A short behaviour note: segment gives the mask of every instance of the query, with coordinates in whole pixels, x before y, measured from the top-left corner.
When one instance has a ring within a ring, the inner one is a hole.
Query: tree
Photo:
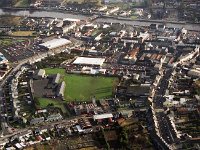
[[[105,133],[103,128],[101,128],[101,132],[103,137],[105,141],[106,147],[107,150],[110,150],[110,146],[106,138],[105,137]]]
[[[53,108],[54,104],[53,103],[49,103],[51,104],[48,104],[48,106],[52,106]]]
[[[35,104],[36,105],[40,105],[39,98],[37,97],[36,96],[34,100]]]
[[[123,128],[119,136],[119,141],[122,147],[123,148],[127,148],[128,146],[128,137],[127,130]]]

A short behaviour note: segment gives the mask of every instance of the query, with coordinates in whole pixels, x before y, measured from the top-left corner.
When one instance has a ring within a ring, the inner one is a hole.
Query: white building
[[[39,45],[42,47],[47,49],[48,50],[61,49],[65,49],[67,45],[71,43],[72,42],[68,40],[63,38],[58,38],[60,39],[54,39],[41,44]]]
[[[75,65],[82,65],[97,66],[102,66],[105,60],[105,58],[98,58],[84,57],[77,57],[75,61],[72,63]]]
[[[109,113],[107,114],[106,112],[105,114],[101,114],[95,115],[93,117],[94,120],[99,120],[111,118],[113,117],[113,114]]]
[[[119,7],[116,7],[108,11],[107,11],[106,15],[107,13],[107,15],[112,14],[118,11],[119,9]]]
[[[150,36],[149,33],[145,32],[145,33],[140,32],[140,36],[139,34],[138,38],[142,38],[142,41],[147,40],[149,37]]]
[[[41,79],[45,77],[45,73],[46,73],[44,69],[40,69],[36,71],[34,77],[36,79]]]
[[[192,69],[188,71],[188,76],[195,77],[200,77],[200,71],[196,69]]]

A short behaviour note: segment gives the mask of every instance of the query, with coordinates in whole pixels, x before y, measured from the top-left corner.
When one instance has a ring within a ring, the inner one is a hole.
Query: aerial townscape
[[[200,0],[0,0],[0,149],[5,150],[128,150],[200,150]]]

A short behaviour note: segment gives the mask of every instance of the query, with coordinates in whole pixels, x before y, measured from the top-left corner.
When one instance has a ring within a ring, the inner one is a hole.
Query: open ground
[[[66,85],[65,92],[65,101],[59,100],[61,99],[56,99],[44,98],[40,95],[42,97],[37,97],[39,103],[38,103],[41,108],[44,108],[50,105],[52,105],[59,108],[64,112],[62,113],[66,113],[66,110],[64,104],[67,102],[75,100],[78,101],[90,101],[94,97],[97,99],[108,98],[112,97],[112,94],[115,87],[118,83],[118,78],[112,77],[97,76],[81,75],[69,74],[65,73],[65,69],[53,68],[45,68],[46,74],[49,75],[60,73],[61,77],[60,82],[65,81]],[[41,90],[42,91],[43,86],[37,88],[37,90]],[[46,83],[43,84],[46,85]]]
[[[46,73],[47,75],[59,73],[62,75],[62,79],[61,80],[65,81],[66,85],[65,92],[65,100],[68,101],[76,100],[79,101],[87,101],[92,99],[92,97],[95,97],[97,99],[108,98],[112,96],[113,89],[114,89],[118,82],[118,79],[114,77],[93,76],[84,75],[66,74],[64,69],[56,69],[46,68]]]

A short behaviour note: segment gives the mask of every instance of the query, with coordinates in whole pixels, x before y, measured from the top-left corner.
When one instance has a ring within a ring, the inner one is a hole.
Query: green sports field
[[[64,80],[66,84],[65,93],[65,100],[68,101],[76,100],[79,101],[86,101],[91,100],[91,98],[95,96],[96,98],[97,99],[108,98],[112,96],[112,93],[114,88],[117,84],[119,79],[112,77],[92,76],[84,75],[66,74],[64,69],[56,69],[46,68],[46,74],[53,74],[60,73],[62,76],[62,80]]]
[[[61,75],[65,75],[65,70],[64,69],[56,68],[45,68],[45,71],[47,75],[55,74],[60,73]]]

